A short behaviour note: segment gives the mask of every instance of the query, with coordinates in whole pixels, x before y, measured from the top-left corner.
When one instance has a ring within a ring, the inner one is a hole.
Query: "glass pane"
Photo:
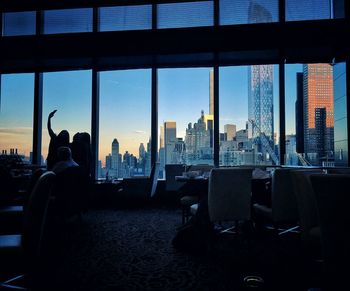
[[[131,30],[152,29],[152,5],[138,5],[136,6],[129,6],[107,7],[99,8],[99,31],[110,31]]]
[[[54,10],[50,10],[44,11],[43,16],[43,33],[46,34],[65,33],[88,32],[92,32],[92,20],[93,10],[90,8],[86,8],[82,9],[74,9]]]
[[[326,64],[297,64],[293,65],[286,65],[286,132],[287,136],[293,136],[295,140],[295,151],[286,151],[286,164],[291,165],[296,165],[331,166],[335,164],[335,160],[337,154],[339,160],[336,164],[341,163],[340,158],[344,161],[345,153],[347,156],[347,149],[341,148],[335,150],[335,142],[347,141],[346,130],[346,114],[342,107],[346,108],[345,81],[345,64],[340,64],[333,66]]]
[[[316,20],[321,19],[326,19],[339,18],[344,17],[344,4],[343,0],[286,0],[286,21]]]
[[[42,154],[46,162],[48,154],[48,150],[50,139],[47,127],[47,122],[50,111],[57,110],[54,116],[51,120],[51,128],[57,136],[62,130],[66,130],[69,132],[70,140],[71,142],[76,132],[86,132],[91,134],[91,88],[92,84],[91,82],[92,74],[90,70],[86,71],[70,71],[46,73],[43,74],[43,113],[42,136]]]
[[[334,79],[334,152],[335,166],[348,166],[348,152],[347,119],[347,114],[346,110],[347,106],[346,85],[346,63],[339,63],[334,65],[333,69]]]
[[[151,125],[151,70],[146,69],[142,70],[129,70],[100,72],[100,101],[99,144],[99,154],[98,177],[109,179],[122,178],[134,176],[149,176],[151,167],[150,160],[151,151],[150,147]]]
[[[27,12],[15,12],[3,13],[3,30],[2,32],[3,36],[7,36],[28,35],[34,35],[36,32],[36,12],[34,11],[31,11]]]
[[[29,162],[30,160],[32,150],[33,130],[33,115],[34,93],[34,74],[30,73],[26,74],[17,74],[1,75],[0,110],[0,146],[1,154],[16,154],[21,156],[22,160]]]
[[[228,0],[219,0],[220,6],[220,25],[244,24],[255,23],[277,22],[279,17],[278,12],[278,0],[260,0],[252,1],[240,0],[236,1]]]
[[[213,164],[213,92],[210,80],[212,75],[210,68],[187,68],[183,69],[158,69],[158,125],[160,142],[159,143],[159,149],[160,169],[164,175],[164,169],[166,164],[185,164],[189,165],[200,164]]]
[[[190,2],[178,3],[158,4],[157,7],[158,15],[157,24],[158,28],[171,28],[190,27],[209,26],[213,26],[213,1],[201,1],[199,2]]]
[[[220,165],[225,166],[248,165],[276,165],[280,164],[278,146],[278,134],[279,130],[278,123],[278,65],[255,65],[253,66],[225,67],[220,68],[219,78],[220,105],[219,103],[220,116],[219,120],[220,136]]]

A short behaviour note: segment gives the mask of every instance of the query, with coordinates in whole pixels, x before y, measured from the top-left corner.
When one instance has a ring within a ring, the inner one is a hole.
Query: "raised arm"
[[[53,132],[53,131],[51,127],[51,118],[53,117],[57,110],[55,110],[51,112],[50,113],[48,117],[48,121],[47,124],[48,132],[51,138],[52,138],[57,135]]]

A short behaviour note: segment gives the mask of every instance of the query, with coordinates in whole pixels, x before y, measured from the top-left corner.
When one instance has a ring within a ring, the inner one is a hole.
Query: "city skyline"
[[[188,122],[195,122],[200,110],[209,111],[210,68],[166,69],[159,70],[159,121],[176,120],[178,125],[178,136],[185,137],[185,131]],[[45,113],[49,112],[54,104],[51,100],[61,100],[61,104],[57,104],[59,110],[53,121],[53,127],[56,132],[64,128],[62,124],[69,124],[71,137],[78,131],[90,131],[90,113],[88,109],[90,104],[90,97],[87,98],[83,105],[85,112],[83,121],[80,117],[76,120],[74,111],[70,110],[70,118],[67,112],[67,108],[79,108],[81,98],[75,98],[82,94],[86,96],[90,95],[88,83],[91,75],[90,71],[50,73],[44,80],[44,101],[42,154],[46,159],[45,150],[48,144]],[[15,147],[22,151],[19,145],[24,144],[22,148],[31,144],[32,140],[31,118],[32,114],[31,109],[34,106],[30,103],[33,93],[33,78],[32,74],[2,75],[1,106],[1,125],[5,124],[10,126],[0,129],[1,145],[3,149]],[[150,137],[150,97],[147,96],[150,91],[150,83],[149,70],[130,70],[124,71],[108,72],[103,79],[104,83],[111,85],[107,88],[100,90],[111,96],[105,103],[105,108],[116,102],[112,97],[117,95],[114,86],[121,87],[122,96],[123,102],[130,100],[130,79],[135,79],[135,74],[140,75],[138,82],[149,86],[138,86],[138,92],[143,92],[143,96],[135,99],[146,101],[139,109],[146,111],[149,132],[139,130],[137,134],[141,138],[127,142],[122,141],[123,137],[127,137],[127,132],[138,131],[137,127],[133,129],[124,122],[122,126],[126,130],[120,134],[114,134],[115,128],[110,126],[106,128],[100,120],[100,156],[105,157],[109,152],[109,145],[114,136],[118,136],[121,144],[121,152],[129,151],[137,156],[138,146],[142,141],[145,145]],[[247,65],[238,67],[226,67],[220,68],[220,120],[220,132],[224,131],[224,124],[235,124],[238,130],[244,128],[247,120]],[[294,110],[296,77],[295,72],[302,72],[302,65],[286,65],[286,114],[286,134],[295,134],[295,115]],[[119,123],[119,120],[128,119],[133,110],[129,105],[129,110],[122,110],[119,119],[115,112],[110,112],[106,115],[102,114],[108,120],[112,119]],[[10,116],[15,115],[17,102],[28,102],[24,113],[15,119]],[[169,100],[185,101],[183,106],[168,106]],[[274,72],[274,97],[278,96],[276,83],[278,74]],[[172,108],[180,108],[176,114],[180,117],[172,116]],[[83,85],[79,91],[76,84],[77,77]],[[18,78],[24,79],[20,88],[16,86]],[[31,150],[27,148],[23,151],[28,157]],[[27,129],[25,140],[21,128]],[[199,91],[193,84],[199,84]],[[61,96],[66,96],[66,100],[62,100]],[[188,99],[195,100],[194,105]],[[9,140],[8,135],[15,136]],[[139,125],[145,124],[140,120]],[[71,125],[75,123],[75,130]],[[4,108],[7,109],[4,117]],[[109,133],[103,136],[104,131]],[[18,127],[19,124],[27,126]],[[75,105],[73,99],[77,99]],[[169,117],[165,116],[170,112]],[[146,74],[146,78],[141,77]]]

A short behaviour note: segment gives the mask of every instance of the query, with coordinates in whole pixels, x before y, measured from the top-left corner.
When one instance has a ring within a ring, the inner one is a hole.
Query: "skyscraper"
[[[214,115],[214,74],[213,70],[210,70],[209,77],[209,115]]]
[[[113,171],[113,176],[119,177],[118,176],[118,163],[119,147],[119,143],[117,139],[115,138],[112,143],[112,155],[111,168]]]
[[[145,148],[143,143],[140,143],[139,150],[139,159],[143,159],[145,156],[145,152],[146,154]]]
[[[296,127],[296,152],[299,153],[303,153],[305,152],[304,147],[304,121],[303,92],[303,73],[299,72],[296,75],[296,94],[295,113],[296,119],[295,123]]]
[[[327,64],[305,64],[303,67],[304,113],[304,140],[305,152],[310,155],[313,154],[317,154],[316,160],[312,163],[319,163],[321,159],[327,156],[333,155],[334,149],[334,103],[333,80],[333,69],[331,65]]]
[[[226,140],[229,141],[233,140],[236,136],[236,125],[232,124],[225,124],[224,127],[224,132]]]
[[[177,140],[176,137],[176,121],[165,121],[164,124],[164,136],[165,156],[165,164],[169,164],[172,163],[172,155],[175,148],[175,144]]]
[[[274,149],[274,133],[273,102],[273,65],[254,65],[249,67],[248,72],[248,117],[251,122],[248,129],[248,134],[249,138],[253,138],[253,142],[257,151],[263,153],[265,158],[265,153]],[[271,22],[272,20],[272,15],[266,8],[252,1],[251,0],[248,10],[248,23]],[[262,136],[263,134],[266,138],[267,142],[263,143]]]

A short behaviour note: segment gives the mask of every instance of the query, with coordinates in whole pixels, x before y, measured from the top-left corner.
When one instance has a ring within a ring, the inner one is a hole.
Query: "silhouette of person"
[[[80,166],[73,160],[71,150],[69,147],[65,146],[62,146],[58,148],[57,154],[58,158],[58,162],[53,166],[52,171],[56,173],[57,174],[64,171],[66,169],[71,167],[75,167]]]
[[[73,140],[70,146],[72,151],[72,156],[75,161],[84,169],[86,175],[89,176],[91,175],[91,163],[92,155],[91,150],[90,137],[89,133],[84,132],[80,133],[78,132],[73,136]]]
[[[58,160],[58,157],[57,152],[59,147],[64,146],[68,146],[69,144],[69,134],[67,130],[62,130],[57,136],[54,132],[51,127],[51,118],[53,117],[57,110],[53,110],[55,111],[50,112],[47,123],[48,131],[50,138],[49,148],[48,152],[47,161],[47,169],[51,171],[53,167]]]

